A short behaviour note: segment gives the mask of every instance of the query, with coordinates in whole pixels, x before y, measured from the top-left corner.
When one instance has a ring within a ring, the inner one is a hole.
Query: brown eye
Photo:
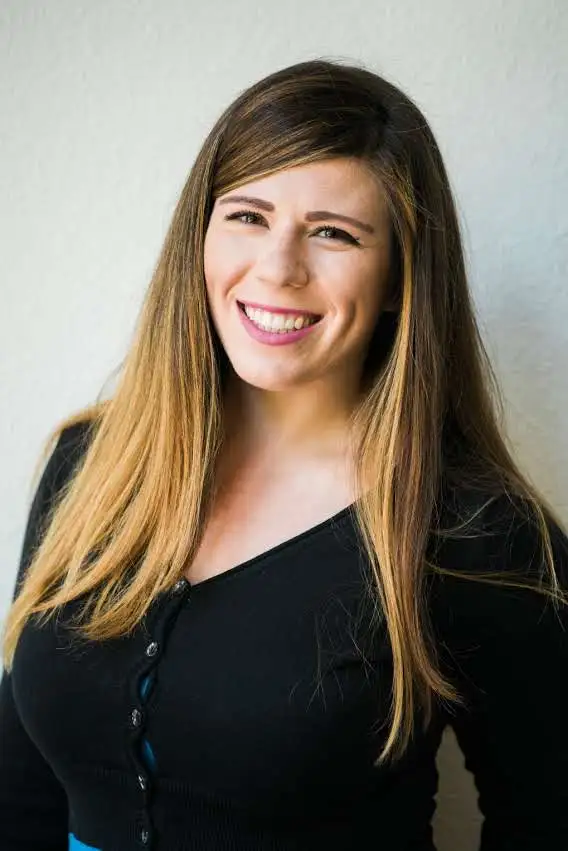
[[[332,238],[341,240],[347,242],[352,243],[359,244],[359,240],[343,230],[331,225],[326,225],[319,228],[315,233],[320,233],[323,231],[332,231]]]
[[[228,215],[224,217],[226,221],[241,219],[248,216],[254,220],[254,224],[261,218],[264,218],[257,213],[250,211],[239,211]]]

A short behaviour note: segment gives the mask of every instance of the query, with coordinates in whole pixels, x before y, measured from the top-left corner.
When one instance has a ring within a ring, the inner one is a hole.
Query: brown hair
[[[502,432],[503,407],[497,383],[479,333],[468,288],[459,226],[452,193],[438,146],[421,111],[400,89],[363,67],[316,59],[281,69],[249,87],[223,112],[202,146],[178,201],[142,310],[136,332],[113,397],[59,424],[52,437],[79,420],[91,422],[89,447],[53,507],[45,533],[7,618],[4,651],[6,667],[10,666],[24,623],[35,613],[47,620],[66,602],[85,594],[81,627],[86,638],[103,639],[128,633],[142,619],[155,597],[177,581],[195,552],[214,491],[216,465],[223,440],[223,378],[227,362],[209,318],[203,267],[204,239],[214,198],[242,184],[292,166],[340,157],[358,158],[382,182],[390,212],[393,250],[392,285],[398,312],[381,316],[366,359],[364,396],[353,417],[359,490],[356,518],[374,574],[377,606],[384,612],[394,663],[389,734],[379,760],[401,756],[414,730],[416,708],[423,707],[427,724],[433,700],[460,701],[460,697],[438,668],[424,598],[427,540],[439,517],[440,482],[451,480],[492,500],[499,493],[517,494],[530,507],[541,531],[549,582],[538,587],[557,602],[564,598],[557,581],[547,521],[553,510],[516,466]],[[509,583],[505,576],[476,577]]]

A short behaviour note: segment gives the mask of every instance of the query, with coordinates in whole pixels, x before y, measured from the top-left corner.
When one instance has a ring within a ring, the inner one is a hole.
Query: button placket
[[[149,811],[153,785],[152,775],[156,768],[150,744],[145,737],[148,713],[145,707],[150,689],[155,679],[154,671],[159,664],[160,657],[163,652],[167,627],[184,603],[186,596],[185,592],[191,587],[187,579],[181,578],[171,587],[169,596],[153,610],[146,636],[146,642],[129,684],[131,707],[129,722],[131,732],[130,741],[130,756],[140,797],[141,808],[138,812],[137,823],[135,827],[138,844],[148,849],[153,845],[153,829]],[[150,749],[151,761],[145,751]]]

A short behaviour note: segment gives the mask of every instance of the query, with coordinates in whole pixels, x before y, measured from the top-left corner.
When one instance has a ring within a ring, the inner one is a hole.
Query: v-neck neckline
[[[352,517],[355,504],[355,500],[329,517],[294,535],[262,552],[219,573],[194,583],[184,577],[187,588],[194,591],[231,578],[265,562],[277,556],[282,552],[324,531],[329,528],[343,523]]]

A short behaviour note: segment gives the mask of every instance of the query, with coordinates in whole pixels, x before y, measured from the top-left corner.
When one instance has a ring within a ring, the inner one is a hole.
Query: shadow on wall
[[[438,851],[476,851],[479,847],[482,818],[477,805],[477,793],[472,775],[465,769],[463,756],[451,728],[446,728],[437,757],[437,764],[439,775],[439,782],[437,798],[437,808],[433,823],[435,844]]]

